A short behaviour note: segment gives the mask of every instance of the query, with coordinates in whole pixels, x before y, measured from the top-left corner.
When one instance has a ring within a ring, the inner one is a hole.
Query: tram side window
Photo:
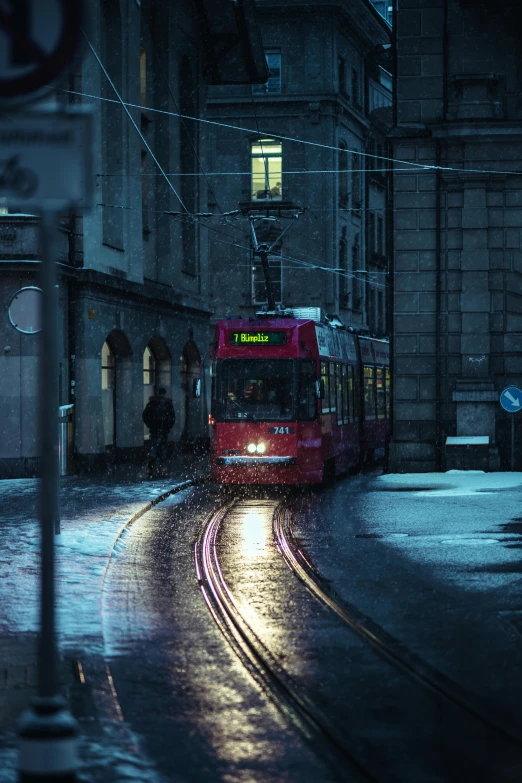
[[[343,380],[342,370],[344,369],[340,363],[336,363],[335,366],[336,399],[337,415],[337,424],[342,426],[343,420],[343,400],[342,396]]]
[[[300,362],[298,402],[297,418],[301,421],[308,421],[315,420],[317,413],[317,399],[315,386],[317,375],[316,362],[312,359],[307,359]]]
[[[350,412],[349,399],[349,378],[350,368],[342,364],[342,381],[343,415],[343,424],[349,423],[350,419],[349,416]]]
[[[322,401],[322,412],[326,413],[330,411],[330,394],[329,371],[328,362],[321,362],[321,378],[323,382],[324,388],[324,397]]]
[[[374,420],[376,417],[376,406],[375,383],[374,368],[365,366],[363,374],[364,382],[364,412],[366,420]]]
[[[356,394],[355,377],[356,370],[353,366],[347,367],[348,375],[348,389],[349,407],[351,415],[351,420],[354,422],[358,420],[359,416],[359,403],[357,393]]]
[[[335,365],[332,361],[329,364],[329,369],[330,379],[329,383],[330,399],[330,411],[335,413],[336,409],[336,396],[335,373]]]
[[[212,361],[210,365],[211,387],[211,415],[215,417],[215,410],[217,395],[216,372],[216,362]]]
[[[385,382],[386,384],[386,417],[389,419],[391,415],[391,381],[390,370],[388,367],[385,372],[386,376]]]
[[[376,368],[376,393],[377,415],[378,420],[386,418],[385,394],[384,379],[384,368]]]

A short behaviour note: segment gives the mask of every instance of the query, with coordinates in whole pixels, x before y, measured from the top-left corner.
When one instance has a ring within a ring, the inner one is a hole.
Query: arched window
[[[101,386],[104,444],[104,446],[112,446],[115,442],[115,391],[116,369],[115,357],[108,343],[104,342],[101,353]]]
[[[340,208],[344,209],[348,207],[349,188],[348,182],[349,172],[349,161],[347,147],[345,143],[341,141],[340,146],[338,168],[339,206]]]
[[[165,388],[168,396],[171,396],[171,355],[163,339],[159,337],[154,337],[145,348],[143,354],[143,407],[144,409],[150,397],[158,392],[160,388]],[[147,440],[151,437],[148,429],[144,424],[144,439]]]
[[[184,422],[181,436],[183,440],[192,440],[200,434],[199,429],[199,413],[200,403],[198,399],[194,399],[193,392],[193,385],[195,380],[200,376],[201,362],[201,358],[200,353],[195,343],[190,339],[184,347],[180,359],[181,379],[181,388],[184,394],[185,399],[184,412]]]
[[[154,386],[155,382],[156,364],[154,355],[149,346],[147,346],[144,351],[143,356],[143,382],[144,386]]]

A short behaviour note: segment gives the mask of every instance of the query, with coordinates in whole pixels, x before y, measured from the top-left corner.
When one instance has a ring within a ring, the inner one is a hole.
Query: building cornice
[[[391,42],[392,30],[390,25],[378,12],[369,0],[283,0],[257,0],[258,15],[260,22],[267,21],[271,13],[277,16],[278,23],[282,17],[292,15],[309,16],[313,15],[314,20],[318,15],[325,16],[341,16],[350,34],[359,39],[367,46],[369,51],[379,44],[386,44]]]

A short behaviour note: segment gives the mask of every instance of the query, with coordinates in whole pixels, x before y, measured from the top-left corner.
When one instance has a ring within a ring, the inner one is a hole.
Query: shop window
[[[251,146],[251,187],[253,200],[281,200],[282,196],[282,144],[274,139],[265,138],[255,141]]]

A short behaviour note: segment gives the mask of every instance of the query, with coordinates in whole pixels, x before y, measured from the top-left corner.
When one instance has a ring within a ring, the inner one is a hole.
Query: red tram
[[[389,426],[390,390],[389,345],[387,341],[363,337],[310,319],[286,317],[265,317],[254,319],[236,319],[218,322],[216,326],[215,351],[211,369],[212,383],[211,422],[211,464],[213,480],[225,484],[292,484],[321,483],[350,468],[360,466],[369,455],[384,448]]]

